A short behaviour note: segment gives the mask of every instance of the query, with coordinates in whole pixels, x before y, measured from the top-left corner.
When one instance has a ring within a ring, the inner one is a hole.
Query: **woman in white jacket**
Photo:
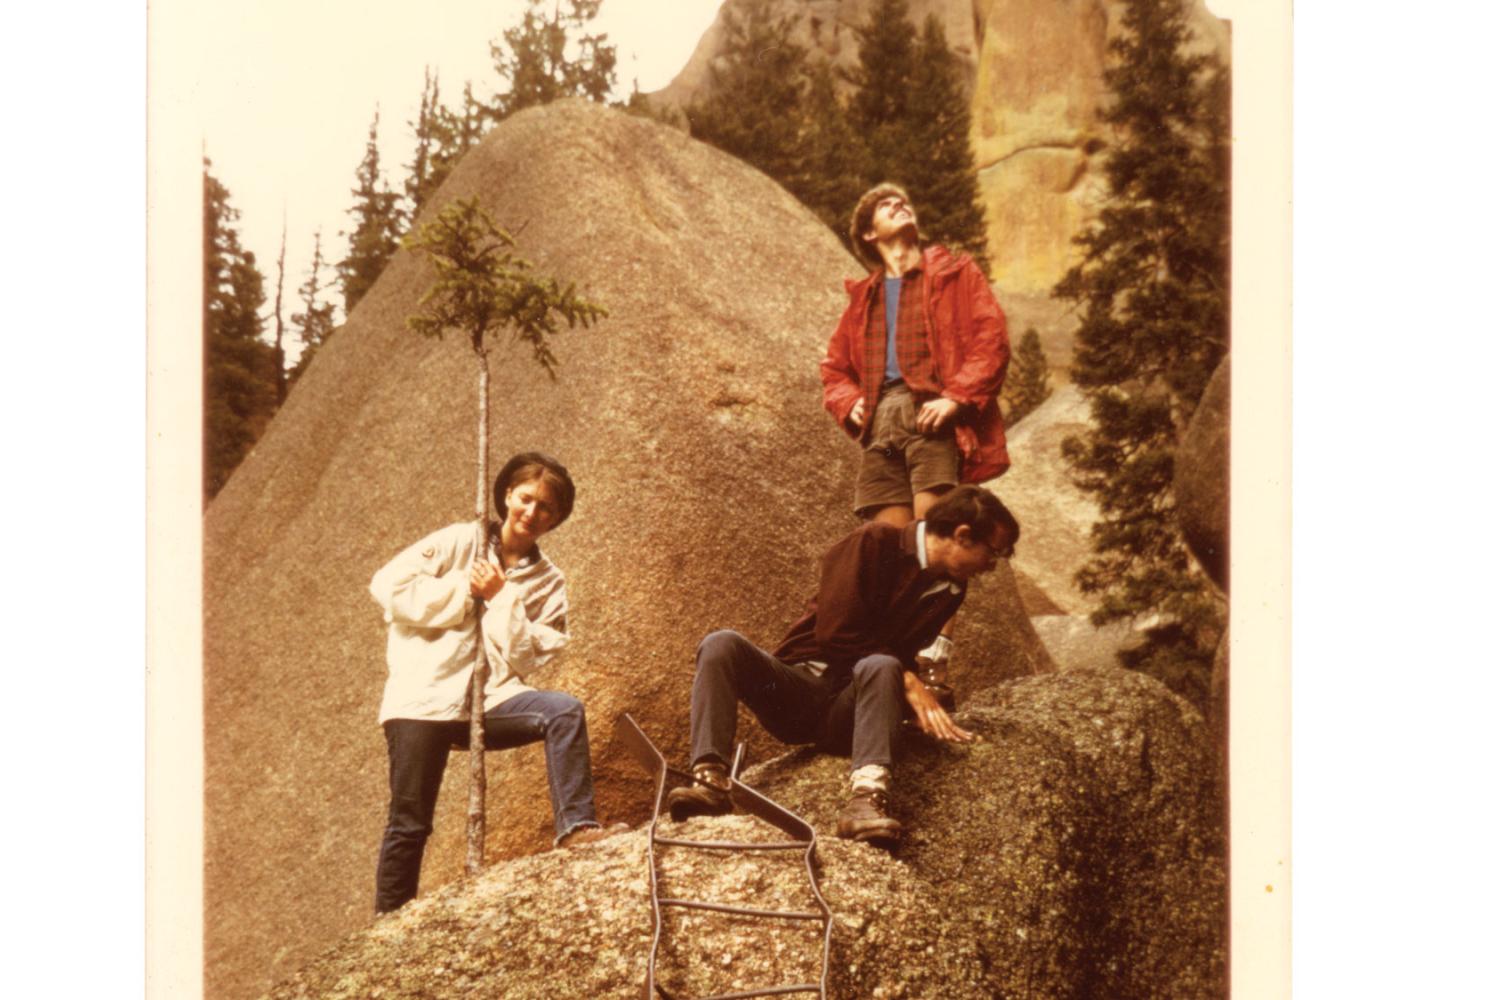
[[[499,750],[543,740],[558,845],[579,846],[623,829],[603,830],[596,819],[585,714],[578,699],[560,692],[535,690],[525,682],[528,674],[552,660],[567,642],[567,600],[564,576],[537,548],[537,540],[570,516],[576,491],[566,468],[549,456],[529,451],[510,458],[494,481],[494,500],[503,522],[490,525],[484,551],[476,558],[476,531],[472,522],[450,525],[409,546],[376,573],[369,587],[389,625],[387,651],[389,673],[379,715],[389,752],[391,801],[377,869],[376,912],[394,910],[416,895],[421,863],[449,750],[468,746],[468,694],[481,632],[491,672],[484,689],[485,747]],[[486,599],[481,630],[475,626],[475,596]]]

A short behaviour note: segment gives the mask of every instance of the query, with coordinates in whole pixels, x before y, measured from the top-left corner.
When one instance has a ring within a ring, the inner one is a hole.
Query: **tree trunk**
[[[484,689],[489,671],[483,633],[484,598],[475,596],[476,658],[470,689],[470,784],[468,808],[466,871],[468,875],[477,874],[483,865],[485,826],[486,778],[484,758]],[[486,558],[485,518],[487,509],[488,395],[489,376],[486,353],[482,345],[475,344],[478,366],[479,410],[476,501],[476,538],[475,559]]]

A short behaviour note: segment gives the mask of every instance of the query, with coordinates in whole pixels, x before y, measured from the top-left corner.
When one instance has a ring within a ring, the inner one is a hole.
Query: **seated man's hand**
[[[471,566],[470,583],[471,594],[487,601],[493,598],[504,584],[504,577],[495,564],[487,560],[477,558]]]
[[[940,739],[953,742],[972,742],[976,736],[957,725],[922,681],[913,672],[903,672],[904,693],[906,700],[913,710],[918,724],[923,732]]]

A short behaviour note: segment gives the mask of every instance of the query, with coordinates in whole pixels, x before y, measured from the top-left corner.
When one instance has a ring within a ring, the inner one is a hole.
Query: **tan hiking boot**
[[[578,827],[571,831],[558,842],[557,847],[562,848],[576,848],[588,845],[626,832],[629,828],[628,824],[620,822],[606,827]]]
[[[693,784],[675,788],[667,795],[667,803],[672,820],[680,822],[693,816],[706,815],[722,815],[732,812],[733,806],[729,792],[731,787],[727,770],[721,763],[704,763],[693,767]]]
[[[887,793],[879,790],[863,789],[855,791],[841,812],[837,824],[838,837],[890,847],[899,842],[902,830],[901,823],[889,814]]]

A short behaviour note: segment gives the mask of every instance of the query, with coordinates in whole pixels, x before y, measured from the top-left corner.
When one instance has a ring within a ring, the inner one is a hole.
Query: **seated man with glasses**
[[[821,561],[817,594],[774,652],[768,654],[735,631],[712,632],[699,644],[691,704],[693,784],[674,789],[667,800],[674,819],[728,813],[732,808],[727,770],[735,737],[737,704],[744,703],[773,737],[787,744],[813,744],[826,751],[851,756],[851,796],[838,821],[838,836],[890,847],[899,841],[902,826],[887,810],[894,748],[906,706],[923,732],[943,740],[968,743],[974,736],[958,726],[915,673],[917,653],[930,643],[963,601],[968,579],[990,571],[1011,555],[1021,532],[1015,519],[994,494],[979,486],[961,485],[947,492],[929,508],[924,519],[899,527],[878,520],[867,522],[830,548]]]

